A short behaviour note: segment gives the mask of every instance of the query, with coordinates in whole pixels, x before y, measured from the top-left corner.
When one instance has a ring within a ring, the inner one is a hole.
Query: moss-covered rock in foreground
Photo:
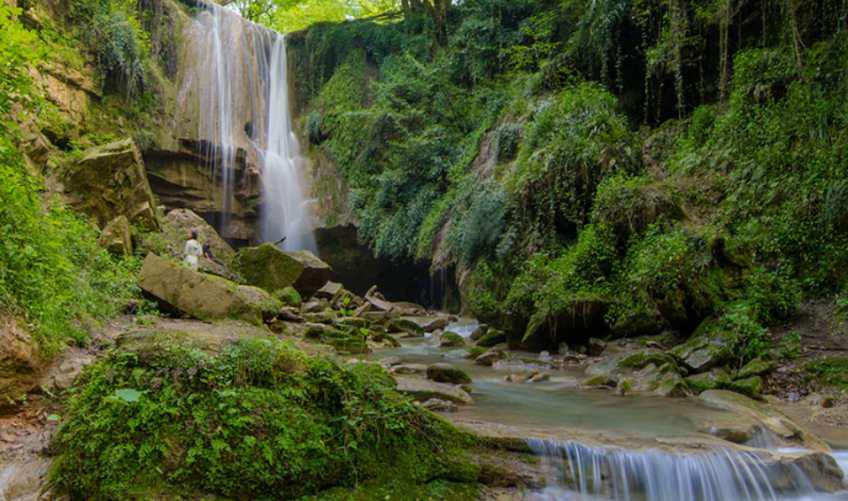
[[[462,459],[466,436],[394,391],[390,377],[377,366],[344,364],[328,358],[310,358],[286,342],[268,339],[244,339],[217,347],[200,347],[162,339],[153,336],[143,358],[136,352],[117,350],[105,360],[88,368],[71,399],[65,422],[54,443],[58,454],[53,478],[59,487],[78,500],[140,499],[157,490],[189,493],[208,492],[240,499],[292,499],[334,487],[349,487],[361,482],[403,478],[408,485],[422,485],[437,479],[475,481],[478,471]]]

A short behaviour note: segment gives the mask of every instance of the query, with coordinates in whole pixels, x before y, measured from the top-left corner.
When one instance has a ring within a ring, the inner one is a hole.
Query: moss
[[[466,463],[464,451],[471,439],[394,391],[391,379],[381,368],[366,364],[351,365],[331,358],[309,358],[290,344],[271,339],[246,339],[222,344],[217,352],[204,351],[178,337],[168,342],[155,331],[133,351],[116,350],[105,360],[86,368],[54,445],[58,454],[53,479],[61,490],[76,498],[97,500],[144,499],[158,491],[208,493],[239,499],[262,497],[293,498],[315,494],[332,487],[343,487],[311,499],[366,499],[364,492],[399,479],[413,500],[442,483],[446,493],[455,491],[450,481],[474,482],[478,470]],[[120,391],[130,389],[139,395],[132,401],[122,400]]]
[[[296,307],[300,307],[302,304],[302,300],[300,295],[294,288],[289,286],[275,292],[274,297],[282,302],[284,306]]]

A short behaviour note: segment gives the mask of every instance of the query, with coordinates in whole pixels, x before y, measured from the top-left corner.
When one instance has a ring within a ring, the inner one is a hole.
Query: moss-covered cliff
[[[718,313],[740,329],[740,346],[754,345],[762,327],[793,313],[799,294],[822,296],[841,289],[846,277],[846,185],[845,114],[848,85],[845,30],[846,6],[839,2],[720,2],[706,7],[697,2],[612,2],[475,0],[448,7],[443,37],[424,14],[385,24],[363,21],[317,26],[289,37],[289,47],[300,133],[317,165],[316,195],[325,205],[325,221],[354,220],[360,236],[378,255],[396,259],[427,258],[437,268],[456,265],[466,311],[512,329],[513,341],[552,345],[579,341],[589,331],[622,334],[653,332],[667,326],[689,332],[705,317]]]

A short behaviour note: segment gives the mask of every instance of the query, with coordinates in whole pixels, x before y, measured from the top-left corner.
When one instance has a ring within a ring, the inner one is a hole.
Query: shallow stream
[[[446,361],[467,372],[473,380],[471,387],[475,405],[462,407],[450,419],[484,421],[518,431],[533,430],[533,437],[527,436],[528,444],[542,460],[549,486],[541,491],[529,493],[525,499],[543,501],[588,500],[605,501],[712,501],[808,500],[848,501],[848,491],[835,494],[815,492],[800,470],[777,471],[756,454],[740,454],[735,449],[718,446],[706,452],[677,454],[650,449],[650,443],[672,443],[676,440],[699,439],[714,443],[715,439],[698,431],[692,419],[721,415],[729,412],[706,406],[695,399],[676,399],[644,395],[621,397],[613,391],[580,389],[578,385],[586,378],[580,365],[559,370],[523,362],[482,366],[462,357],[464,350],[428,346],[429,338],[408,338],[402,340],[403,347],[384,349],[367,356],[373,361],[397,355],[404,364],[426,364]],[[585,446],[576,442],[563,442],[556,439],[576,433],[607,437],[611,443],[628,443],[627,448]],[[535,369],[550,372],[551,380],[537,383],[511,383],[504,379],[511,374],[526,373]],[[465,321],[447,328],[467,338],[475,326],[475,322]],[[848,450],[832,454],[844,471],[848,470]],[[519,354],[524,359],[538,359],[538,354]],[[840,439],[833,447],[845,446]]]

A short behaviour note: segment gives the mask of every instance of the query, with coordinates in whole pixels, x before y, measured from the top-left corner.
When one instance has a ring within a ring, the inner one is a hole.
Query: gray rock
[[[600,356],[604,351],[606,349],[607,343],[599,339],[595,338],[590,338],[587,347],[588,351],[588,355],[593,356]]]
[[[436,398],[431,398],[421,404],[421,408],[422,407],[431,411],[436,412],[457,412],[458,408],[456,404],[452,402],[447,400],[443,400]]]
[[[425,373],[428,367],[424,364],[417,364],[412,363],[399,365],[393,367],[394,372],[401,374],[412,374]]]
[[[420,325],[425,332],[433,332],[440,329],[444,329],[449,323],[448,317],[437,317],[435,318],[429,318],[424,320]]]
[[[724,329],[716,319],[710,318],[704,320],[689,340],[682,345],[676,347],[669,352],[678,362],[693,373],[700,373],[719,366],[725,365],[732,357],[731,346],[733,338],[733,333]]]
[[[439,342],[439,345],[443,347],[457,347],[465,345],[465,341],[459,334],[452,332],[446,332],[441,335]]]
[[[475,363],[482,365],[491,366],[495,363],[501,360],[505,360],[509,358],[508,353],[501,349],[497,348],[492,348],[476,358]]]
[[[506,336],[504,332],[496,330],[493,330],[488,332],[477,341],[476,345],[484,347],[492,347],[499,344],[506,342]]]
[[[380,364],[386,367],[393,367],[401,365],[402,361],[399,357],[395,356],[391,356],[380,360]]]
[[[339,283],[329,281],[315,293],[314,296],[319,299],[331,300],[343,289],[343,285]]]
[[[731,380],[730,375],[723,369],[716,368],[704,373],[689,376],[685,378],[686,383],[693,392],[698,393],[709,390],[722,389],[729,387]]]

